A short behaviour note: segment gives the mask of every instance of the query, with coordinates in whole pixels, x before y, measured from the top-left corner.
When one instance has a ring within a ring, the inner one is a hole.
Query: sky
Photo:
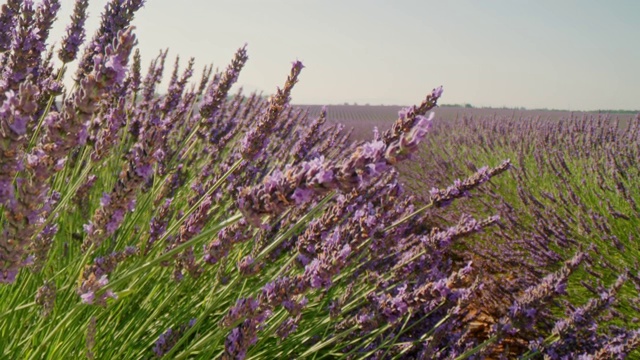
[[[198,73],[208,63],[223,70],[231,60],[236,49],[247,43],[249,59],[237,82],[247,91],[257,91],[269,94],[284,83],[292,61],[299,60],[306,66],[292,94],[293,104],[336,104],[407,105],[420,103],[433,88],[442,85],[445,90],[440,103],[498,107],[549,108],[575,110],[620,109],[640,109],[640,23],[640,0],[461,0],[451,1],[411,0],[149,0],[136,15],[134,23],[144,66],[163,49],[169,48],[169,66],[179,54],[184,65],[190,56],[195,58]],[[73,8],[73,0],[61,0],[62,7],[51,35],[51,43],[61,39]],[[88,39],[98,26],[105,0],[89,0]]]

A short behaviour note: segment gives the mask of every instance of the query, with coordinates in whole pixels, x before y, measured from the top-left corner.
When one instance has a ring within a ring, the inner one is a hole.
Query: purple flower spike
[[[130,0],[126,1],[120,0],[111,0],[106,6],[102,16],[101,23],[90,44],[87,45],[76,74],[76,77],[80,83],[94,68],[95,63],[94,58],[108,49],[111,43],[119,37],[119,33],[127,28],[133,19],[135,12],[141,8],[144,4],[145,0]],[[74,38],[72,38],[74,43],[80,42],[80,25],[72,25]],[[82,14],[80,11],[84,5],[76,4],[74,11],[74,21],[76,16],[76,8],[78,11],[78,24],[83,15],[86,20],[86,14]]]
[[[61,47],[58,53],[60,60],[65,63],[71,62],[76,59],[79,48],[85,40],[85,31],[84,27],[87,15],[88,0],[76,0],[73,13],[71,17],[71,24],[67,27],[65,35],[62,40]]]
[[[16,23],[16,19],[20,11],[21,0],[8,0],[2,7],[0,13],[0,53],[3,53],[10,49],[11,45],[13,31]]]
[[[182,324],[175,330],[168,328],[164,333],[159,336],[154,345],[153,350],[157,358],[161,358],[171,350],[180,339],[187,330],[195,325],[197,319],[192,319],[186,324]]]

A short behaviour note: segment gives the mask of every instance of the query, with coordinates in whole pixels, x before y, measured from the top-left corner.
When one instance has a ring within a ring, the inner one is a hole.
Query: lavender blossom
[[[144,249],[144,255],[148,254],[151,249],[156,241],[163,235],[167,228],[169,219],[172,215],[171,205],[173,200],[172,198],[168,198],[161,206],[157,213],[151,220],[149,234],[146,245]]]
[[[407,133],[414,128],[415,122],[420,122],[424,120],[423,117],[427,112],[437,106],[437,102],[441,96],[443,91],[442,87],[438,87],[432,91],[419,106],[415,106],[404,109],[400,112],[398,120],[393,124],[392,128],[386,131],[383,135],[383,140],[386,145],[389,146],[394,143],[398,143],[402,135]]]
[[[209,132],[213,130],[216,118],[220,116],[220,112],[222,105],[225,101],[228,93],[231,87],[237,80],[240,72],[248,58],[245,46],[236,51],[234,58],[225,71],[219,81],[215,83],[215,86],[211,86],[205,95],[203,103],[200,109],[200,115],[201,119],[200,126],[199,135],[205,139],[209,139]]]
[[[178,105],[189,79],[190,79],[193,74],[193,66],[195,61],[194,57],[190,59],[185,70],[180,78],[178,80],[177,74],[179,57],[177,57],[173,75],[172,74],[172,79],[168,88],[168,92],[163,101],[161,108],[163,113],[166,114],[175,109]]]
[[[129,27],[136,11],[140,9],[144,4],[145,0],[111,0],[105,7],[102,17],[100,27],[96,32],[90,44],[88,44],[78,66],[76,77],[77,81],[81,82],[83,78],[91,72],[96,64],[94,58],[103,53],[110,45],[113,41],[119,37],[119,33]]]
[[[299,205],[337,189],[347,192],[358,187],[367,185],[375,178],[387,170],[396,161],[406,159],[409,153],[415,150],[417,145],[427,133],[429,118],[424,118],[414,123],[415,128],[410,128],[408,132],[398,135],[398,140],[388,146],[382,141],[375,141],[366,143],[356,148],[353,154],[338,164],[332,164],[321,157],[310,161],[306,161],[296,166],[286,166],[284,172],[276,170],[259,185],[251,188],[246,187],[241,190],[238,206],[250,223],[259,226],[263,215],[280,213],[294,204]]]
[[[281,323],[276,330],[276,334],[279,338],[283,340],[296,331],[300,320],[301,316],[294,317],[290,317]]]
[[[36,294],[35,302],[42,307],[41,312],[41,317],[46,317],[50,315],[53,309],[55,304],[56,294],[56,287],[55,282],[51,281],[45,281],[45,283],[39,288]]]
[[[493,168],[484,167],[479,170],[473,175],[464,181],[456,180],[453,185],[444,190],[433,188],[430,192],[431,202],[437,207],[443,207],[449,205],[454,200],[458,198],[464,197],[469,195],[469,191],[477,187],[491,178],[498,175],[511,167],[511,161],[507,160],[498,166]]]
[[[70,25],[66,28],[66,33],[62,40],[60,49],[58,53],[59,59],[64,63],[68,63],[74,61],[76,58],[80,47],[84,41],[85,37],[85,31],[84,27],[87,16],[88,0],[76,0],[75,3]]]
[[[42,0],[38,7],[36,11],[36,21],[35,25],[38,30],[38,35],[43,43],[48,39],[49,32],[56,18],[57,13],[60,8],[60,4],[59,0]]]
[[[256,158],[265,146],[267,139],[279,116],[288,104],[291,91],[298,80],[298,77],[303,67],[302,62],[295,61],[283,89],[278,89],[276,94],[271,97],[269,101],[269,106],[265,113],[260,118],[255,126],[251,127],[241,142],[241,153],[243,158],[247,160],[252,160]]]
[[[192,319],[186,324],[181,324],[175,331],[171,328],[167,329],[164,333],[159,336],[154,345],[153,350],[154,353],[157,358],[161,358],[170,351],[181,338],[187,330],[195,325],[197,319]]]
[[[251,234],[248,230],[248,224],[245,219],[241,219],[241,220],[219,231],[216,237],[208,244],[204,245],[204,252],[203,261],[208,264],[212,265],[217,263],[227,256],[228,253],[235,244],[245,241],[249,238]]]
[[[319,135],[318,131],[325,122],[327,113],[326,107],[323,107],[321,111],[320,115],[317,119],[312,122],[309,128],[301,138],[296,144],[292,151],[293,156],[296,161],[304,159],[308,154],[315,139]]]
[[[40,36],[35,21],[35,12],[33,8],[33,4],[31,0],[27,0],[22,3],[20,18],[17,19],[17,23],[12,35],[13,39],[11,46],[12,51],[8,56],[8,61],[7,65],[3,67],[0,77],[0,100],[5,99],[5,92],[9,90],[17,91],[19,86],[31,75],[35,81],[38,77],[39,59],[40,55],[45,49],[44,41]]]
[[[246,358],[246,353],[249,347],[257,342],[257,332],[258,330],[254,320],[250,319],[244,321],[241,325],[233,329],[227,337],[225,341],[225,351],[221,358],[224,360],[242,360]]]
[[[139,92],[141,83],[141,58],[139,48],[136,48],[133,58],[133,62],[129,76],[127,80],[127,91],[129,96],[131,96],[130,102],[131,100],[134,104],[137,93]]]
[[[2,7],[0,11],[0,54],[10,50],[13,38],[12,37],[16,22],[17,17],[19,14],[22,1],[20,0],[8,0]]]
[[[30,218],[42,218],[42,209],[32,204],[44,203],[44,195],[48,192],[49,186],[47,182],[48,178],[62,169],[67,154],[69,150],[84,140],[77,135],[83,131],[83,120],[90,118],[96,106],[95,102],[99,101],[102,95],[107,93],[109,89],[122,80],[129,53],[134,42],[135,38],[129,30],[120,34],[119,41],[116,45],[108,47],[103,61],[103,56],[95,57],[96,65],[93,73],[89,75],[82,81],[80,90],[65,102],[62,115],[52,111],[46,119],[47,132],[38,144],[27,157],[27,168],[34,176],[34,181],[28,182],[22,190],[21,202],[28,208],[37,209]],[[23,230],[24,241],[28,241],[35,230],[35,221]],[[72,130],[79,130],[74,134]],[[69,132],[73,133],[70,137]]]
[[[135,203],[138,189],[153,175],[154,154],[159,145],[158,135],[160,132],[157,128],[158,124],[154,124],[148,131],[148,135],[141,137],[139,141],[134,144],[127,156],[127,161],[120,174],[119,180],[103,202],[103,206],[97,209],[89,223],[85,225],[87,236],[83,243],[83,250],[88,249],[90,245],[100,246],[103,240],[114,233],[121,224],[127,212],[132,212],[135,208]]]
[[[142,94],[142,98],[143,106],[146,107],[153,102],[156,93],[156,89],[157,85],[161,82],[164,71],[164,67],[167,55],[168,55],[168,49],[163,50],[165,51],[160,51],[159,55],[153,60],[149,66],[147,73],[143,81]]]
[[[209,211],[212,205],[212,200],[210,196],[204,199],[193,213],[188,217],[180,228],[179,236],[166,248],[167,252],[176,247],[188,241],[196,235],[200,233],[206,223],[210,218]],[[193,248],[191,247],[178,255],[175,264],[173,276],[174,280],[178,281],[182,279],[183,275],[183,270],[187,270],[192,277],[197,277],[201,274],[202,270],[195,261]]]
[[[118,252],[113,252],[107,256],[95,258],[93,264],[85,266],[79,286],[76,290],[77,294],[80,295],[82,302],[89,305],[94,304],[105,307],[107,298],[117,299],[116,294],[111,290],[106,288],[109,282],[108,275],[113,272],[118,264],[131,257],[137,254],[138,250],[134,247],[127,247],[124,251]],[[101,294],[97,299],[96,296],[100,291]]]
[[[106,300],[109,298],[117,299],[117,295],[111,290],[107,290],[100,296],[96,298],[97,292],[105,288],[109,283],[107,275],[102,275],[99,279],[92,272],[89,277],[83,280],[77,291],[80,296],[82,303],[90,305],[95,304],[101,306],[106,306]]]
[[[6,98],[0,108],[0,158],[0,203],[4,205],[5,217],[6,222],[0,236],[0,283],[13,283],[20,267],[24,266],[24,259],[25,251],[29,245],[32,233],[39,220],[37,202],[43,194],[39,193],[31,194],[24,194],[24,186],[28,186],[21,177],[16,179],[15,189],[13,182],[17,173],[24,169],[22,147],[25,141],[26,128],[27,124],[36,111],[36,104],[37,88],[28,82],[20,85],[17,95],[10,91],[6,93]],[[21,197],[16,197],[16,188],[18,193]]]

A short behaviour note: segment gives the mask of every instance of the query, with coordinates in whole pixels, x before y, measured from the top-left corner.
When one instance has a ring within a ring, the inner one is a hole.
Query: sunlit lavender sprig
[[[83,77],[79,83],[79,89],[69,98],[65,100],[61,113],[60,122],[50,121],[49,127],[55,130],[55,141],[60,143],[56,146],[56,150],[65,153],[71,148],[86,141],[87,131],[86,127],[93,114],[98,110],[101,102],[109,93],[122,84],[126,73],[129,57],[136,40],[132,27],[120,32],[114,44],[107,46],[104,55],[98,55],[93,58],[94,62],[91,73]]]
[[[76,73],[76,80],[79,82],[88,74],[92,71],[96,63],[93,58],[103,53],[108,46],[118,37],[118,33],[129,27],[136,11],[140,9],[144,4],[145,0],[111,0],[105,7],[99,28],[94,35],[90,44],[88,44],[78,65],[78,69]]]
[[[37,78],[37,70],[39,66],[39,59],[41,52],[45,50],[44,40],[40,38],[36,27],[35,12],[33,8],[33,4],[31,0],[27,0],[22,3],[20,16],[17,19],[17,24],[12,30],[12,36],[11,51],[8,57],[8,63],[4,67],[0,76],[0,100],[4,100],[6,91],[11,90],[17,91],[21,83],[31,74],[36,82]]]
[[[309,156],[313,156],[317,157],[321,154],[327,154],[327,152],[337,147],[340,148],[341,146],[340,137],[345,127],[343,124],[339,123],[340,124],[331,125],[327,130],[328,134],[319,145],[317,151],[314,151],[314,154],[309,154]]]
[[[44,202],[44,197],[49,188],[47,181],[53,174],[63,168],[69,150],[84,141],[82,133],[86,119],[90,118],[96,107],[95,102],[101,101],[101,95],[107,92],[111,88],[122,81],[129,54],[133,45],[135,38],[130,31],[121,32],[118,45],[108,47],[104,62],[102,56],[95,57],[96,65],[93,72],[82,80],[80,89],[69,99],[65,101],[63,113],[51,112],[46,119],[46,134],[27,157],[28,162],[27,168],[33,176],[32,180],[23,186],[23,193],[30,194],[30,203],[24,195],[22,200],[28,208],[37,209],[31,214],[32,219],[41,217],[43,209],[34,205]],[[35,230],[34,223],[24,229],[25,242],[29,240]],[[68,134],[74,130],[78,130],[77,133]]]
[[[235,244],[243,242],[249,239],[252,233],[249,228],[248,224],[245,219],[242,219],[237,222],[219,231],[215,238],[209,243],[203,246],[204,250],[203,261],[208,264],[212,265],[217,263],[226,257]]]
[[[94,121],[101,129],[97,134],[93,140],[94,144],[94,150],[91,155],[91,159],[95,162],[98,162],[106,157],[110,153],[111,149],[115,148],[118,144],[119,137],[117,136],[119,131],[126,123],[125,100],[123,97],[115,101],[115,104],[109,107],[107,111],[99,116]]]
[[[463,181],[457,180],[445,190],[434,188],[430,191],[430,199],[435,207],[443,207],[448,205],[455,199],[468,196],[470,191],[492,178],[507,170],[511,167],[511,161],[507,160],[498,166],[493,168],[484,167],[480,169],[473,175]]]
[[[195,62],[194,58],[189,59],[187,66],[180,78],[177,77],[179,59],[177,57],[172,78],[168,88],[167,94],[164,98],[161,105],[162,112],[165,114],[175,109],[178,105],[182,97],[182,95],[189,80],[193,74],[193,67]]]
[[[309,152],[314,142],[319,135],[318,132],[326,120],[327,112],[326,107],[323,107],[320,114],[318,118],[313,121],[309,127],[296,144],[292,151],[293,156],[295,161],[301,160],[305,158]]]
[[[148,254],[151,249],[157,240],[163,235],[167,228],[170,219],[173,213],[171,206],[173,198],[166,198],[164,202],[160,207],[155,216],[150,221],[149,237],[144,248],[144,255]]]
[[[456,226],[451,227],[445,230],[436,230],[431,232],[428,236],[424,236],[420,238],[421,243],[428,248],[433,249],[432,246],[436,248],[449,248],[455,241],[468,235],[482,231],[486,227],[493,225],[499,221],[499,216],[493,216],[479,222],[468,215],[463,215]]]
[[[85,39],[85,31],[84,27],[87,16],[88,0],[76,0],[71,18],[71,22],[67,28],[66,33],[63,38],[61,44],[58,54],[59,59],[64,63],[68,63],[74,61],[76,58],[80,47]]]
[[[592,356],[587,353],[579,355],[579,358],[590,358],[593,360],[607,360],[615,358],[618,359],[623,359],[628,357],[630,353],[636,350],[640,347],[640,330],[632,330],[615,337],[602,346],[602,348],[596,351]]]
[[[267,140],[279,116],[288,104],[290,100],[290,94],[294,86],[298,82],[298,77],[302,70],[303,64],[299,61],[295,61],[283,89],[278,89],[275,95],[270,98],[268,107],[255,125],[251,127],[240,143],[242,157],[247,160],[252,160],[256,158],[266,145]]]
[[[567,283],[570,276],[586,258],[586,254],[582,252],[577,252],[571,259],[565,262],[561,269],[553,273],[548,275],[537,284],[533,285],[525,290],[524,293],[517,297],[508,309],[508,313],[496,322],[491,328],[490,334],[497,340],[492,345],[493,349],[507,344],[515,338],[529,340],[532,335],[530,333],[539,322],[547,320],[549,317],[547,306],[559,296],[566,294]]]
[[[401,136],[409,131],[414,127],[414,123],[420,119],[420,116],[424,116],[427,112],[437,106],[437,102],[443,92],[442,87],[438,87],[432,91],[418,107],[414,106],[404,109],[399,113],[399,117],[393,125],[391,129],[387,130],[382,136],[384,143],[388,146],[399,141]]]
[[[30,251],[33,256],[33,263],[30,269],[34,272],[41,272],[48,257],[49,251],[52,247],[54,238],[59,229],[58,224],[53,224],[46,224],[41,232],[38,233],[33,241]]]
[[[208,140],[210,131],[214,130],[213,128],[215,120],[220,116],[219,112],[227,97],[227,95],[233,84],[237,81],[238,77],[248,58],[245,44],[245,46],[237,50],[232,61],[227,68],[218,81],[210,87],[204,97],[203,103],[200,108],[200,115],[201,119],[199,133],[200,136]]]
[[[424,137],[430,125],[430,118],[419,115],[420,119],[414,123],[414,127],[399,136],[397,141],[388,146],[382,141],[374,141],[366,143],[356,148],[350,156],[338,164],[334,164],[321,157],[292,166],[288,164],[284,171],[276,170],[259,185],[254,187],[246,187],[240,191],[238,203],[239,208],[252,224],[260,225],[262,215],[266,215],[279,213],[292,206],[302,204],[333,190],[339,190],[347,192],[355,188],[369,184],[372,179],[386,171],[395,161],[406,159],[409,152],[414,151],[419,143]]]
[[[143,106],[146,107],[153,101],[156,94],[156,88],[161,82],[164,71],[166,58],[168,54],[168,49],[162,50],[158,55],[150,64],[145,77],[142,83],[142,98]]]
[[[223,326],[230,326],[244,319],[244,325],[250,320],[254,326],[260,326],[277,306],[282,305],[295,317],[306,304],[306,300],[302,299],[298,302],[293,300],[311,289],[326,289],[331,286],[333,277],[337,275],[346,265],[352,252],[352,246],[358,246],[357,240],[363,240],[363,234],[354,239],[352,230],[348,225],[342,226],[336,225],[332,230],[327,232],[327,237],[321,246],[316,257],[305,265],[304,273],[294,276],[287,276],[283,275],[264,285],[259,295],[255,298],[240,299],[230,310],[221,322]],[[360,222],[367,215],[362,213],[351,221]],[[364,224],[364,231],[357,231],[364,234],[371,228]],[[233,329],[232,334],[240,328]]]
[[[60,8],[60,4],[59,0],[43,0],[38,6],[36,10],[36,21],[35,25],[38,30],[38,35],[42,40],[43,42],[47,40],[49,35],[49,31],[52,27],[53,23],[56,19],[57,13]]]
[[[319,248],[322,238],[326,231],[332,228],[341,221],[347,215],[353,212],[358,205],[359,195],[356,191],[351,193],[338,195],[334,203],[329,206],[325,211],[320,218],[311,220],[303,233],[298,238],[296,242],[296,246],[299,253],[298,260],[303,266],[308,264]]]
[[[260,329],[260,325],[264,319],[262,318],[251,318],[246,320],[241,324],[232,330],[225,340],[225,351],[220,359],[227,360],[241,360],[245,359],[248,348],[256,343],[258,339],[257,334]],[[262,317],[266,316],[265,313]]]
[[[126,80],[127,93],[129,98],[129,101],[133,104],[135,104],[136,98],[139,91],[142,80],[141,71],[141,57],[140,53],[139,48],[136,48],[133,57],[133,62],[130,71]]]

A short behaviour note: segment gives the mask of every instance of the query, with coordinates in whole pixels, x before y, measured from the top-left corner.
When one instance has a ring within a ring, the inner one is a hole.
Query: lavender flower
[[[17,21],[17,25],[13,31],[13,40],[11,46],[12,51],[8,56],[8,63],[3,68],[0,78],[0,100],[5,99],[5,92],[9,90],[17,91],[19,86],[31,75],[34,80],[38,78],[37,73],[39,66],[39,57],[41,52],[45,50],[44,40],[40,36],[35,23],[35,12],[33,8],[33,4],[31,0],[27,0],[22,3],[21,14]]]
[[[299,316],[294,317],[290,317],[281,323],[276,330],[276,334],[281,340],[286,338],[297,330],[298,324],[300,320],[301,316],[297,315]]]
[[[42,307],[41,312],[41,317],[46,317],[50,315],[53,309],[55,304],[56,292],[56,287],[55,282],[50,281],[46,281],[38,290],[36,294],[35,302]]]
[[[228,93],[233,84],[237,81],[240,72],[248,58],[245,46],[236,51],[234,58],[220,78],[215,84],[215,86],[211,86],[205,95],[203,103],[200,109],[200,115],[201,119],[199,133],[200,136],[206,139],[210,138],[209,132],[214,130],[215,121],[220,115],[221,106],[225,101]]]
[[[137,254],[138,250],[134,247],[127,247],[124,251],[118,252],[113,252],[109,255],[102,257],[98,257],[94,260],[93,264],[85,266],[79,286],[76,291],[81,298],[83,303],[88,304],[96,304],[105,307],[107,298],[118,298],[111,289],[104,290],[108,284],[108,275],[115,270],[116,266],[128,258]],[[102,292],[102,295],[96,299],[96,293]]]
[[[141,8],[144,4],[145,0],[111,0],[105,7],[102,17],[101,23],[90,44],[88,44],[78,66],[76,77],[77,81],[81,82],[83,78],[91,72],[96,64],[94,58],[103,53],[109,47],[112,42],[120,36],[119,33],[127,28],[133,19],[135,12]]]
[[[21,0],[8,0],[2,7],[0,11],[0,53],[3,53],[7,51],[11,48],[12,37],[17,17],[20,11]]]
[[[164,233],[168,225],[168,222],[173,212],[171,206],[173,199],[168,197],[161,206],[157,213],[151,220],[149,235],[146,245],[144,249],[144,255],[148,254],[151,249],[153,245]]]
[[[383,135],[383,140],[386,145],[389,146],[394,143],[398,143],[402,135],[407,133],[414,128],[415,121],[420,122],[424,121],[423,117],[427,112],[437,106],[437,101],[441,96],[443,91],[442,86],[433,90],[418,107],[414,106],[409,108],[403,109],[399,114],[398,120],[393,124],[392,128],[386,131]]]
[[[226,257],[231,248],[236,244],[245,241],[250,237],[250,232],[248,231],[248,223],[242,218],[240,221],[219,231],[216,237],[208,244],[204,245],[204,252],[203,261],[208,264],[212,265],[217,263],[221,260]]]
[[[295,61],[283,89],[278,89],[276,95],[272,96],[269,101],[269,107],[259,120],[257,124],[250,129],[241,142],[241,153],[243,158],[247,160],[252,160],[256,158],[265,146],[267,139],[279,116],[290,101],[289,97],[292,89],[298,80],[298,77],[303,67],[302,62]]]
[[[210,218],[209,211],[212,205],[212,200],[210,196],[202,201],[196,210],[187,218],[185,222],[180,228],[179,236],[167,247],[165,251],[169,251],[177,246],[186,242],[199,233]],[[202,270],[195,261],[193,249],[192,247],[178,255],[175,263],[175,267],[173,275],[174,279],[178,281],[182,279],[183,275],[183,270],[187,270],[193,277],[197,277],[201,274]]]
[[[449,205],[454,200],[468,195],[469,191],[477,187],[491,178],[498,175],[511,167],[510,161],[506,160],[497,167],[493,168],[484,167],[478,170],[475,174],[463,181],[456,180],[453,185],[444,190],[433,188],[430,192],[431,202],[437,207],[443,207]]]
[[[85,38],[85,31],[84,27],[87,16],[88,0],[76,0],[75,3],[73,13],[71,17],[71,24],[67,27],[65,36],[62,38],[61,47],[58,53],[59,59],[64,63],[72,62],[76,59],[78,51]]]
[[[101,306],[106,306],[106,300],[109,298],[117,299],[117,295],[112,290],[108,289],[100,296],[96,298],[97,292],[105,288],[108,283],[109,283],[107,275],[103,275],[98,278],[92,272],[88,277],[83,280],[77,291],[80,296],[82,303],[90,305],[95,304]]]
[[[154,353],[157,358],[161,358],[162,357],[171,350],[184,334],[187,330],[195,325],[197,319],[192,319],[186,324],[181,324],[175,331],[171,328],[167,329],[164,333],[159,336],[154,345],[153,350]]]
[[[311,123],[308,129],[301,138],[296,144],[292,151],[293,157],[294,155],[294,160],[298,161],[304,159],[307,155],[311,149],[311,147],[319,134],[318,133],[319,130],[326,121],[327,112],[326,107],[323,107],[320,114],[318,118]]]
[[[43,43],[47,40],[49,35],[49,31],[53,24],[56,18],[57,13],[60,8],[60,4],[59,0],[42,0],[38,7],[36,11],[36,21],[35,25],[38,30],[38,35]]]
[[[246,353],[249,347],[257,342],[257,328],[253,320],[246,320],[238,327],[234,328],[225,340],[225,351],[222,357],[223,360],[242,360],[246,358]]]
[[[15,189],[13,182],[17,173],[24,169],[22,147],[25,141],[26,128],[27,124],[37,109],[36,104],[37,88],[28,82],[20,85],[17,96],[12,91],[6,92],[6,97],[0,109],[0,203],[4,205],[5,217],[6,222],[0,236],[0,283],[13,283],[20,267],[24,265],[23,261],[24,253],[29,245],[32,233],[39,220],[39,213],[37,204],[42,193],[24,194],[25,186],[29,186],[20,178],[16,179]],[[22,197],[16,198],[16,188],[18,193]]]
[[[368,185],[371,181],[389,168],[395,161],[406,159],[409,153],[415,150],[417,145],[425,135],[428,128],[429,118],[424,118],[415,123],[415,128],[411,128],[408,133],[398,134],[398,140],[388,146],[382,141],[375,141],[366,143],[358,147],[349,157],[338,164],[333,164],[327,161],[322,157],[303,162],[297,166],[287,166],[284,172],[276,170],[259,185],[251,188],[246,187],[241,190],[238,206],[250,223],[259,226],[263,215],[280,213],[294,204],[299,205],[317,197],[322,196],[337,188],[346,192],[358,187]]]

